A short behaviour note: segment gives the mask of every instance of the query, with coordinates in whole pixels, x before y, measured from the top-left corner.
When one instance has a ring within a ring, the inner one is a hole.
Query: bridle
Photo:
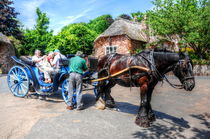
[[[188,64],[189,64],[190,69],[192,72],[193,68],[192,70],[192,65],[190,61],[187,61],[187,62],[184,60],[179,60],[178,62],[179,64],[176,64],[175,68],[179,65],[180,67],[180,64],[182,64],[184,62]],[[189,76],[187,77],[182,77],[184,78],[179,81],[183,82],[189,79],[194,79],[194,76]]]
[[[150,64],[152,68],[151,67],[152,71],[152,75],[156,77],[159,81],[161,81],[165,80],[168,84],[174,88],[179,89],[183,89],[184,87],[184,85],[182,84],[178,85],[180,84],[175,84],[170,82],[169,79],[164,75],[166,74],[161,74],[157,69],[155,65],[154,57],[153,55],[154,51],[152,51],[154,50],[150,51],[150,58],[148,59],[145,57],[141,55],[138,56],[140,56],[144,59]],[[189,79],[193,79],[195,77],[191,76],[189,77],[185,77],[180,81],[183,82]],[[173,68],[173,70],[176,66],[180,65],[176,63],[176,65],[173,65],[169,68]],[[184,62],[182,61],[186,61],[181,59],[177,62],[179,63]],[[190,62],[191,69],[192,71],[192,66]],[[151,60],[152,58],[152,62]]]

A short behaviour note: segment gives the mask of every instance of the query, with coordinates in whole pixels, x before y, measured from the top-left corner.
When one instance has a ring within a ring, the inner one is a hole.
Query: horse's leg
[[[140,85],[140,90],[141,102],[140,106],[136,119],[135,123],[140,126],[143,127],[148,127],[150,126],[150,122],[148,116],[149,108],[149,104],[147,96],[148,90],[148,86],[149,82],[148,77],[142,77],[142,79],[141,77],[139,81]]]
[[[150,122],[154,122],[156,120],[155,115],[152,109],[151,103],[151,99],[154,88],[158,82],[159,81],[153,81],[155,82],[151,82],[148,87],[147,99],[149,100],[147,100],[149,104],[149,108],[148,117]]]
[[[104,87],[106,88],[105,91],[105,99],[106,107],[113,108],[115,107],[115,103],[113,97],[111,95],[111,88],[115,86],[115,83],[114,82],[110,80],[109,83]]]

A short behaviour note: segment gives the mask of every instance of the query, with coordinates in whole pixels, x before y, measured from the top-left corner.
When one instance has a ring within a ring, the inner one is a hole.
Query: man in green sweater
[[[80,56],[84,55],[83,54],[82,52],[78,51],[75,56],[76,57],[71,58],[69,64],[70,71],[69,80],[68,96],[67,109],[69,110],[73,110],[74,108],[72,102],[73,95],[74,91],[74,87],[76,90],[76,100],[77,104],[76,108],[77,110],[81,110],[83,109],[82,96],[82,76],[83,72],[87,70],[88,69],[86,65],[86,60]]]

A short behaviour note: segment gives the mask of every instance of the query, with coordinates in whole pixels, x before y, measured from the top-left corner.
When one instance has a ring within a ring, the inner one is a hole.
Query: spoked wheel
[[[97,87],[98,83],[96,82],[95,81],[92,85],[94,86],[94,89],[93,89],[95,97],[97,98],[98,96],[98,88]]]
[[[14,95],[18,97],[22,97],[26,96],[29,90],[29,82],[30,84],[29,78],[25,70],[25,69],[20,66],[15,66],[11,68],[8,74],[8,85],[10,89],[10,90]]]
[[[63,81],[62,86],[62,95],[65,102],[67,105],[68,99],[68,85],[69,81],[67,79]],[[76,103],[76,95],[75,92],[72,99],[74,99],[72,101],[74,106]]]

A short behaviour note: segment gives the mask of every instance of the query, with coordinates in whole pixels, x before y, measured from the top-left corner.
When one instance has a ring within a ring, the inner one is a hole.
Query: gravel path
[[[50,97],[45,101],[29,98],[18,98],[13,96],[7,87],[6,76],[0,76],[0,138],[18,138],[35,139],[39,138],[48,139],[65,138],[84,139],[82,138],[91,139],[111,139],[118,138],[122,139],[137,138],[150,138],[154,139],[165,138],[202,138],[206,139],[210,138],[210,77],[196,77],[196,87],[192,92],[188,92],[181,90],[173,89],[165,83],[162,85],[158,84],[154,91],[152,101],[152,105],[157,117],[157,119],[150,128],[143,128],[136,126],[134,122],[139,106],[139,88],[133,88],[130,92],[130,88],[126,88],[118,86],[115,86],[112,91],[112,94],[116,102],[118,110],[99,110],[95,109],[93,92],[84,92],[84,101],[86,105],[86,109],[82,111],[66,111],[64,102],[59,94]],[[170,80],[174,81],[176,80],[172,79]]]

